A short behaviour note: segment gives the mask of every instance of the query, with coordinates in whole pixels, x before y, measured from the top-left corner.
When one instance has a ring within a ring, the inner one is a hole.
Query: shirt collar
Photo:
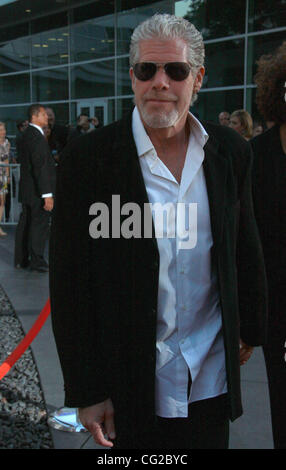
[[[33,123],[30,123],[28,124],[34,127],[40,131],[43,136],[44,134],[44,133],[43,129],[39,126]]]
[[[137,106],[133,109],[132,120],[132,130],[134,138],[138,156],[141,157],[145,155],[149,151],[155,149],[145,129],[140,116]],[[209,137],[205,129],[198,119],[191,113],[189,112],[188,116],[188,120],[191,130],[192,134],[202,147],[204,147]]]
[[[154,147],[147,133],[146,132],[139,113],[137,106],[136,106],[133,111],[132,118],[132,130],[134,138],[138,156],[140,157],[144,155],[151,150],[155,148]]]

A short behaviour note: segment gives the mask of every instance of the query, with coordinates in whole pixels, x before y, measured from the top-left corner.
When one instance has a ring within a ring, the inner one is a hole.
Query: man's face
[[[48,117],[48,123],[51,128],[54,126],[55,122],[55,115],[52,109],[50,108],[46,108],[46,110]]]
[[[87,116],[82,115],[79,120],[78,125],[85,131],[89,130],[90,126],[89,119]]]
[[[229,126],[239,133],[241,135],[243,135],[243,131],[245,130],[243,125],[242,125],[241,121],[238,116],[235,116],[231,117]]]
[[[229,113],[225,112],[223,112],[219,114],[219,121],[221,125],[229,126],[230,121],[230,117]]]
[[[42,128],[46,126],[48,126],[48,115],[45,109],[45,108],[40,107],[39,112],[32,117],[32,123],[33,123],[41,127]]]
[[[133,69],[130,69],[130,75],[132,82],[132,86],[135,96],[135,101],[143,121],[146,125],[152,128],[161,128],[172,127],[185,120],[187,116],[193,94],[199,90],[202,84],[204,73],[204,67],[200,69],[194,78],[191,71],[188,77],[182,81],[176,81],[170,78],[166,73],[163,67],[159,67],[155,75],[149,81],[141,81],[135,77]],[[187,44],[181,39],[162,40],[158,38],[141,41],[139,45],[139,58],[138,62],[152,62],[162,64],[169,62],[188,62],[187,55]]]
[[[29,122],[26,120],[27,121],[23,121],[20,128],[19,127],[20,132],[24,132],[25,130],[28,126]]]

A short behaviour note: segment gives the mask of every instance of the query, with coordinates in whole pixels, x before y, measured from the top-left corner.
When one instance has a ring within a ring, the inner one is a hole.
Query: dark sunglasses
[[[142,62],[140,63],[136,63],[133,68],[134,72],[136,78],[142,81],[148,81],[154,77],[159,67],[163,67],[165,72],[168,76],[170,78],[175,81],[183,81],[188,77],[191,70],[191,66],[185,62],[170,62],[163,64],[156,63],[152,62]]]

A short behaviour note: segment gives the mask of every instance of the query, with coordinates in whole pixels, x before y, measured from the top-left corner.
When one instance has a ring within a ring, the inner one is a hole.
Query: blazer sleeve
[[[94,251],[94,243],[89,234],[89,208],[94,195],[92,183],[95,177],[91,163],[89,144],[85,146],[80,142],[68,145],[63,153],[63,157],[58,167],[55,203],[50,240],[50,292],[52,325],[63,374],[65,391],[65,405],[71,407],[85,407],[101,402],[110,397],[110,393],[108,366],[108,346],[104,336],[104,321],[109,312],[105,313],[104,308],[109,309],[108,299],[110,298],[103,265],[108,263],[108,250],[103,247],[99,246],[99,254],[93,265]],[[105,297],[106,301],[101,303],[100,296]]]
[[[46,194],[54,192],[53,183],[51,177],[51,158],[50,151],[48,145],[43,136],[39,135],[40,136],[34,136],[29,142],[29,153],[32,172],[37,189],[38,195]]]
[[[237,234],[237,267],[238,291],[240,318],[240,329],[241,339],[247,344],[254,346],[265,344],[267,333],[268,301],[268,291],[262,246],[254,213],[252,194],[252,173],[253,157],[251,147],[249,143],[244,151],[244,157],[239,162],[240,171],[239,178],[239,198],[240,210]]]

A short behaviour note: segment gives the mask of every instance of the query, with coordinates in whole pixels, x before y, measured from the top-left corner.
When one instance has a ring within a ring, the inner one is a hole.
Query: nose
[[[170,80],[168,76],[165,71],[163,66],[159,66],[157,69],[156,73],[152,80],[152,84],[153,88],[160,89],[168,89],[170,85]]]

